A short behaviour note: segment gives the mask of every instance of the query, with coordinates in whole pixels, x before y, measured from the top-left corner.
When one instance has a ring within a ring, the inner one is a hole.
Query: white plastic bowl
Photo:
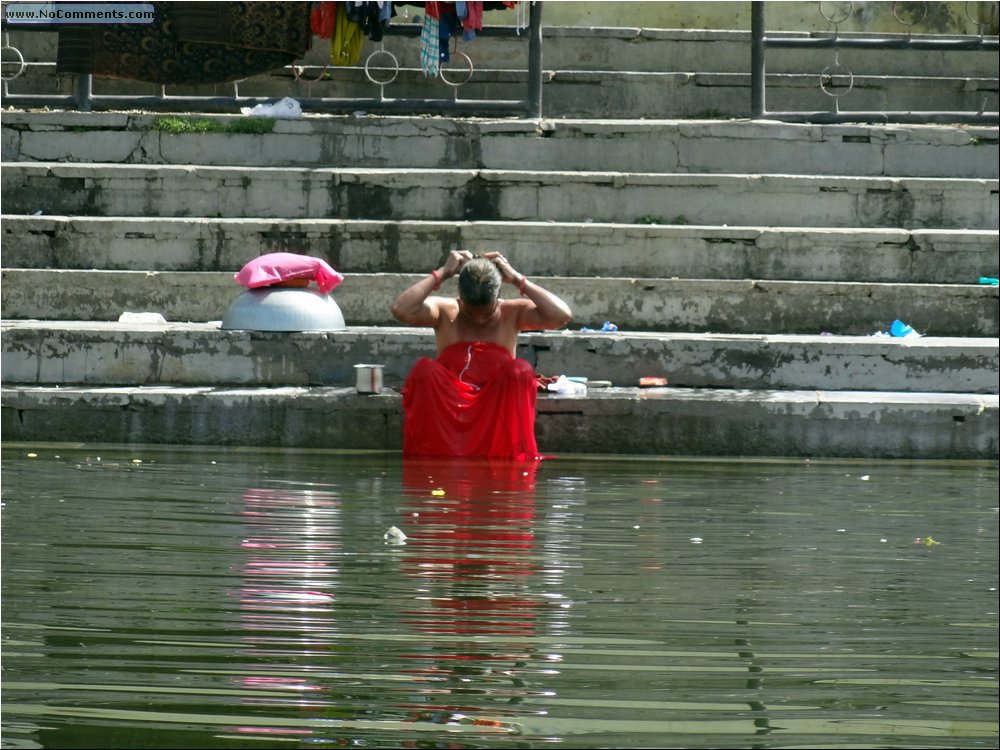
[[[221,328],[227,330],[282,331],[316,331],[339,330],[346,327],[343,315],[337,303],[328,295],[313,289],[289,287],[268,287],[246,290],[233,300],[223,318]]]

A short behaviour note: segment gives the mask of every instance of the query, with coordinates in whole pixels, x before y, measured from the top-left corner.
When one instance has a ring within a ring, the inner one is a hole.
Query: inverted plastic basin
[[[280,331],[315,331],[340,330],[346,327],[342,312],[331,296],[314,289],[283,287],[247,289],[233,300],[223,318],[220,328],[230,330]]]

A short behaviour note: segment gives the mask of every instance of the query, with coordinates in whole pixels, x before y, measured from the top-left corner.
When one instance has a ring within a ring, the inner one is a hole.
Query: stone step
[[[544,67],[548,70],[634,71],[639,72],[747,72],[750,63],[751,31],[738,29],[664,28],[546,25],[542,29]],[[958,50],[882,49],[870,48],[844,48],[836,52],[831,49],[768,49],[766,64],[769,73],[813,73],[818,76],[837,60],[844,71],[862,74],[927,77],[999,77],[998,58],[992,51]],[[475,69],[526,69],[528,64],[528,34],[513,35],[500,18],[475,41],[459,43],[457,49],[472,59]],[[415,24],[393,22],[393,32],[386,36],[381,46],[365,40],[359,68],[373,55],[370,65],[374,70],[389,65],[388,56],[376,53],[383,49],[394,55],[403,67],[419,66],[419,29]],[[29,63],[55,62],[57,52],[57,34],[9,28],[9,44],[18,49]],[[897,23],[897,32],[838,32],[839,38],[847,40],[897,39],[957,41],[966,38],[955,34],[905,33],[907,29]],[[816,12],[813,28],[780,30],[780,37],[802,39],[831,36],[832,27]],[[297,65],[322,68],[330,63],[329,45],[316,37],[312,47]],[[768,12],[768,34],[773,37],[775,30],[773,14]],[[334,81],[343,68],[327,67]]]
[[[994,395],[801,390],[794,391],[664,388],[591,389],[586,396],[539,395],[535,430],[541,451],[548,454],[593,453],[693,456],[828,457],[876,459],[998,459],[998,397]],[[4,387],[0,396],[0,426],[6,441],[147,444],[228,445],[334,449],[400,449],[403,411],[399,394],[392,390],[375,395],[358,395],[353,388],[319,388],[295,386],[276,388],[228,388],[205,385],[197,387],[158,386],[93,388],[18,386]]]
[[[3,234],[3,266],[8,268],[89,269],[147,271],[236,271],[257,255],[273,252],[293,252],[321,257],[342,273],[402,272],[419,273],[439,266],[453,248],[501,248],[517,270],[531,276],[611,276],[905,283],[974,283],[981,276],[998,277],[998,234],[990,230],[845,229],[529,222],[372,221],[331,219],[278,220],[181,218],[27,216],[0,216]]]
[[[531,363],[538,374],[580,376],[618,386],[635,386],[643,376],[665,376],[672,386],[705,388],[850,390],[998,394],[998,339],[970,338],[739,335],[565,331],[522,333],[517,354]],[[340,331],[280,332],[221,330],[217,324],[139,324],[9,320],[2,323],[3,382],[27,385],[146,385],[337,386],[354,385],[356,363],[381,363],[385,385],[399,388],[418,357],[433,356],[435,342],[428,328],[349,327]]]
[[[732,174],[680,174],[483,170],[250,168],[158,165],[11,162],[1,165],[5,212],[16,214],[147,216],[193,216],[239,218],[350,218],[383,219],[526,220],[633,222],[651,217],[662,222],[710,225],[991,229],[998,228],[998,179],[850,177]]]
[[[574,326],[597,328],[609,320],[624,331],[654,331],[738,333],[867,335],[888,329],[893,320],[901,319],[922,334],[933,336],[988,337],[1000,333],[997,286],[946,284],[901,284],[698,279],[548,277],[544,285],[567,301],[574,313]],[[117,321],[123,312],[157,312],[170,322],[221,321],[230,304],[242,291],[229,272],[172,272],[3,269],[0,315],[3,319],[73,320]],[[421,274],[349,274],[332,295],[350,326],[393,325],[388,308],[398,293],[419,279]],[[442,294],[458,294],[454,279],[442,286]]]
[[[744,121],[512,120],[430,117],[358,117],[312,116],[297,120],[277,120],[271,133],[253,134],[231,132],[167,133],[156,129],[165,118],[149,114],[18,111],[3,113],[3,161],[77,162],[258,167],[292,167],[437,168],[518,170],[529,164],[534,170],[669,173],[741,172],[751,174],[846,175],[856,176],[997,178],[1000,134],[997,127],[925,125],[814,125],[758,121]],[[219,129],[247,124],[241,115],[191,115],[183,119],[207,121]]]

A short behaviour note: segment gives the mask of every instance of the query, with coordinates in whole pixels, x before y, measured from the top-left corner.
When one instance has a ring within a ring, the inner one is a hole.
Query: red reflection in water
[[[383,717],[392,721],[474,725],[478,731],[509,732],[506,722],[523,711],[495,707],[498,696],[522,695],[524,682],[519,677],[534,649],[522,640],[535,634],[540,602],[526,593],[534,570],[535,481],[538,463],[469,459],[407,459],[403,465],[403,503],[398,512],[409,538],[399,551],[400,573],[412,580],[413,605],[396,611],[397,617],[414,632],[428,634],[429,640],[398,656],[415,666],[396,670],[413,680],[404,703],[371,704],[371,697],[360,698],[373,689],[360,677],[348,691],[329,680],[330,654],[325,650],[336,622],[335,595],[341,573],[336,564],[342,537],[339,501],[331,494],[253,488],[244,494],[243,583],[233,594],[238,598],[247,673],[237,679],[249,691],[280,691],[283,695],[246,697],[243,702],[257,708],[294,709],[296,717],[351,720]],[[271,728],[251,725],[229,728],[234,734],[300,740],[305,736],[335,744],[354,742],[331,728]],[[446,746],[458,748],[467,746],[450,740]],[[474,694],[485,695],[489,700],[473,700]],[[399,746],[418,746],[406,739]]]
[[[534,569],[535,480],[539,462],[518,462],[478,459],[409,459],[404,460],[403,481],[405,504],[402,509],[409,537],[402,572],[414,580],[417,606],[402,613],[419,633],[470,637],[428,642],[424,648],[406,655],[422,665],[406,671],[417,679],[435,684],[435,701],[459,695],[519,692],[523,682],[516,676],[532,655],[521,639],[535,635],[541,602],[527,594]],[[483,726],[502,726],[502,711],[490,709],[495,718],[482,716],[483,707],[464,702],[405,706],[414,720],[448,723],[458,720]]]

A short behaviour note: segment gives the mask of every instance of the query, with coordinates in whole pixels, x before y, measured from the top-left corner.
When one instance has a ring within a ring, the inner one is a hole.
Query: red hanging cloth
[[[335,20],[337,9],[337,2],[325,1],[313,3],[311,11],[311,29],[313,34],[323,39],[329,40],[332,36],[335,25]]]

